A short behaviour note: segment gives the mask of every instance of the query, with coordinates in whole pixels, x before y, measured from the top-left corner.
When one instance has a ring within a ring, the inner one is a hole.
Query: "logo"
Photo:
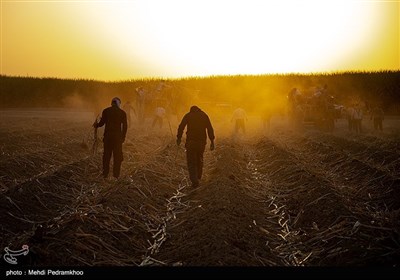
[[[21,250],[15,250],[17,251],[11,250],[7,247],[3,250],[6,252],[3,257],[4,259],[7,263],[16,265],[17,263],[17,258],[14,257],[23,255],[26,256],[29,252],[29,246],[27,245],[23,245]]]

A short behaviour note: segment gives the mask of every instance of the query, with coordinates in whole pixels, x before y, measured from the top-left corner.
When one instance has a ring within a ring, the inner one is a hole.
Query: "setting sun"
[[[214,1],[210,0],[193,1],[177,0],[161,1],[153,0],[139,1],[1,1],[1,74],[10,75],[51,76],[75,78],[89,78],[110,80],[140,77],[174,77],[233,74],[251,74],[305,72],[323,72],[353,70],[370,71],[399,69],[399,1],[323,1],[303,0],[299,1],[223,0]]]

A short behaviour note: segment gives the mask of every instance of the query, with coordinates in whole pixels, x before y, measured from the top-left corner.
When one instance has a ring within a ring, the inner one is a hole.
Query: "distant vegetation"
[[[222,76],[198,77],[166,80],[170,94],[186,99],[185,104],[198,103],[227,103],[235,105],[246,104],[248,109],[269,103],[284,102],[288,92],[294,87],[306,91],[312,87],[328,85],[329,94],[335,97],[337,104],[346,104],[356,101],[360,101],[367,105],[380,103],[388,114],[400,114],[400,71],[383,71],[381,72],[357,72],[306,74],[285,74]],[[91,110],[108,104],[110,99],[114,96],[119,96],[124,101],[128,100],[135,101],[135,87],[142,86],[150,90],[155,89],[161,80],[157,79],[121,81],[115,82],[106,82],[91,80],[70,80],[64,79],[0,76],[0,108],[37,107],[65,107]]]

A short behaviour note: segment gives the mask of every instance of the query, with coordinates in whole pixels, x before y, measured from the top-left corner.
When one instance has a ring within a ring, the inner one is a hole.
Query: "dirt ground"
[[[102,140],[93,154],[93,114],[85,112],[70,112],[59,110],[0,111],[0,254],[4,254],[3,247],[18,250],[26,243],[29,247],[29,254],[19,260],[28,265],[95,266],[358,266],[398,266],[400,255],[400,117],[386,117],[383,132],[375,132],[367,118],[363,123],[364,131],[358,135],[348,131],[344,120],[338,120],[333,133],[324,133],[309,125],[297,130],[288,127],[285,117],[273,117],[270,130],[264,130],[258,116],[250,116],[245,135],[233,135],[230,120],[212,119],[216,136],[216,150],[211,152],[206,148],[204,176],[198,189],[191,189],[188,180],[184,147],[174,144],[178,120],[173,118],[160,129],[150,127],[150,118],[144,125],[133,121],[124,146],[124,159],[121,178],[117,181],[102,179],[101,172]]]

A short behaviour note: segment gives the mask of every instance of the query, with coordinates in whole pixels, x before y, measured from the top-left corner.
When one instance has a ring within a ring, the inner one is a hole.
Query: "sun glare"
[[[184,0],[136,0],[94,1],[5,1],[2,5],[2,66],[4,73],[17,74],[25,73],[42,76],[86,77],[102,79],[122,79],[136,77],[173,77],[234,74],[253,74],[303,72],[319,72],[343,70],[362,70],[399,69],[399,3],[391,1],[343,0]]]
[[[377,7],[373,3],[356,1],[260,1],[256,0],[242,1],[206,0],[197,2],[180,0],[160,1],[131,1],[118,5],[104,5],[103,15],[101,9],[91,13],[93,22],[97,23],[106,18],[102,32],[103,38],[113,38],[107,42],[115,49],[114,55],[133,65],[141,61],[146,64],[153,65],[162,72],[166,71],[172,75],[183,75],[238,74],[243,73],[250,74],[284,72],[312,72],[338,68],[340,61],[345,59],[370,43],[370,37],[379,29]]]
[[[167,1],[155,10],[149,3],[143,7],[145,15],[152,12],[153,16],[146,19],[145,24],[158,41],[158,45],[163,46],[165,56],[170,60],[178,62],[181,67],[187,67],[203,74],[222,73],[226,74],[301,71],[316,71],[328,68],[336,63],[337,59],[361,44],[365,42],[366,32],[370,32],[371,9],[357,5],[353,2],[295,1],[250,1],[246,2],[224,1],[204,1],[197,5],[190,4],[186,1]]]
[[[108,11],[111,17],[107,24],[109,32],[115,34],[118,43],[117,47],[124,60],[132,58],[131,63],[135,64],[135,54],[147,58],[150,65],[157,65],[172,75],[189,75],[274,73],[279,72],[303,72],[324,71],[324,69],[337,69],[341,60],[357,52],[357,49],[368,45],[378,29],[376,7],[370,3],[362,3],[355,1],[225,1],[206,0],[199,2],[172,0],[170,1],[139,1],[128,4],[124,9]]]

